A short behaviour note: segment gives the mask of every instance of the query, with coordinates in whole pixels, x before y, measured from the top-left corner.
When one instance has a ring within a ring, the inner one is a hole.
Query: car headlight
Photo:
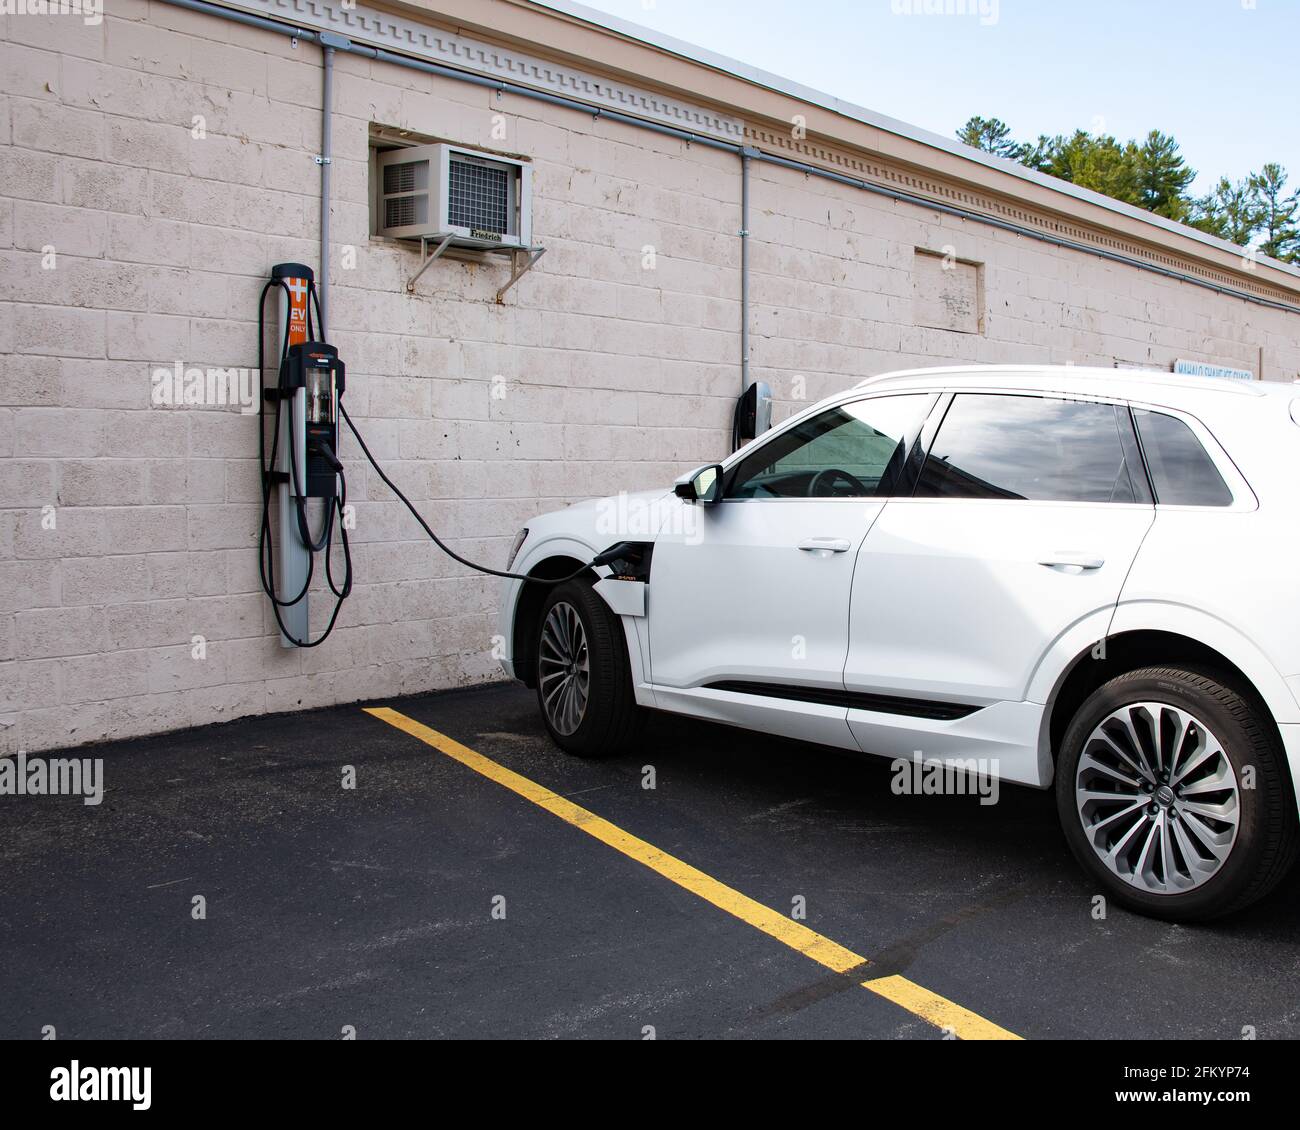
[[[523,528],[518,533],[511,548],[506,565],[506,571],[510,570],[513,566],[516,558],[529,533],[528,528]]]

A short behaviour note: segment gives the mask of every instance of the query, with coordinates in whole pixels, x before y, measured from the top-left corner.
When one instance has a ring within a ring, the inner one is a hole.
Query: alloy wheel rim
[[[1111,872],[1131,886],[1151,895],[1175,895],[1197,888],[1218,874],[1233,850],[1240,822],[1240,795],[1235,771],[1220,741],[1198,717],[1169,703],[1139,702],[1114,710],[1095,727],[1080,756],[1075,783],[1076,808],[1085,834],[1095,854]]]
[[[539,650],[539,683],[544,710],[551,725],[560,735],[572,735],[579,727],[585,715],[590,689],[590,657],[584,629],[577,610],[568,602],[558,602],[551,609],[544,623]]]

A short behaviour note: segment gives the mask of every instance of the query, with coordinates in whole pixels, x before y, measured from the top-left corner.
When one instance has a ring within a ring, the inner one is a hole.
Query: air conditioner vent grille
[[[427,197],[422,195],[412,195],[388,198],[384,201],[385,211],[385,227],[399,227],[424,223],[427,218]]]
[[[411,192],[416,189],[416,166],[418,162],[388,164],[384,169],[384,185],[383,190],[385,194]]]
[[[510,195],[511,171],[503,167],[452,159],[449,164],[449,223],[455,226],[504,234],[510,231]]]

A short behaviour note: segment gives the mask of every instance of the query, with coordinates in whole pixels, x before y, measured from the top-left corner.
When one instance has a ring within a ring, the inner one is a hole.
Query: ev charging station
[[[277,483],[280,556],[280,583],[278,595],[301,592],[302,597],[283,606],[284,623],[281,634],[282,646],[291,647],[293,638],[306,639],[308,630],[308,586],[310,551],[300,540],[291,516],[294,509],[294,478],[305,479],[305,434],[304,419],[305,389],[296,389],[289,405],[290,411],[277,413]],[[282,279],[284,285],[277,292],[276,338],[285,337],[289,348],[305,343],[307,335],[308,292],[313,279],[310,267],[293,264],[277,264],[272,271],[272,278]],[[291,451],[301,452],[304,457],[295,476],[289,474]]]
[[[287,263],[275,265],[262,294],[259,312],[259,370],[262,375],[261,425],[263,508],[259,554],[263,587],[271,599],[284,647],[314,647],[327,637],[351,588],[352,573],[345,518],[346,484],[338,452],[341,399],[345,389],[345,368],[334,347],[315,337],[324,335],[313,271],[303,264]],[[316,554],[324,551],[326,576],[337,603],[326,630],[316,641],[309,640],[309,595]],[[277,360],[275,384],[266,383],[264,310],[267,292],[277,291],[277,317],[273,329]],[[336,526],[346,565],[342,587],[335,586],[330,558]],[[318,535],[311,534],[308,512],[308,500],[321,499]],[[270,488],[275,487],[278,539],[271,539]],[[268,404],[274,406],[270,462],[265,452]],[[279,568],[274,563],[278,541]]]

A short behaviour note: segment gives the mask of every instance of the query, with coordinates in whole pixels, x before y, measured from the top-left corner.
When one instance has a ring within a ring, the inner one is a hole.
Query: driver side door
[[[888,499],[902,480],[907,454],[935,397],[916,393],[870,397],[826,409],[772,435],[725,471],[722,501],[710,506],[683,500],[656,540],[647,605],[652,676],[659,705],[724,721],[853,748],[843,704],[843,673],[848,647],[849,601],[857,551]]]

